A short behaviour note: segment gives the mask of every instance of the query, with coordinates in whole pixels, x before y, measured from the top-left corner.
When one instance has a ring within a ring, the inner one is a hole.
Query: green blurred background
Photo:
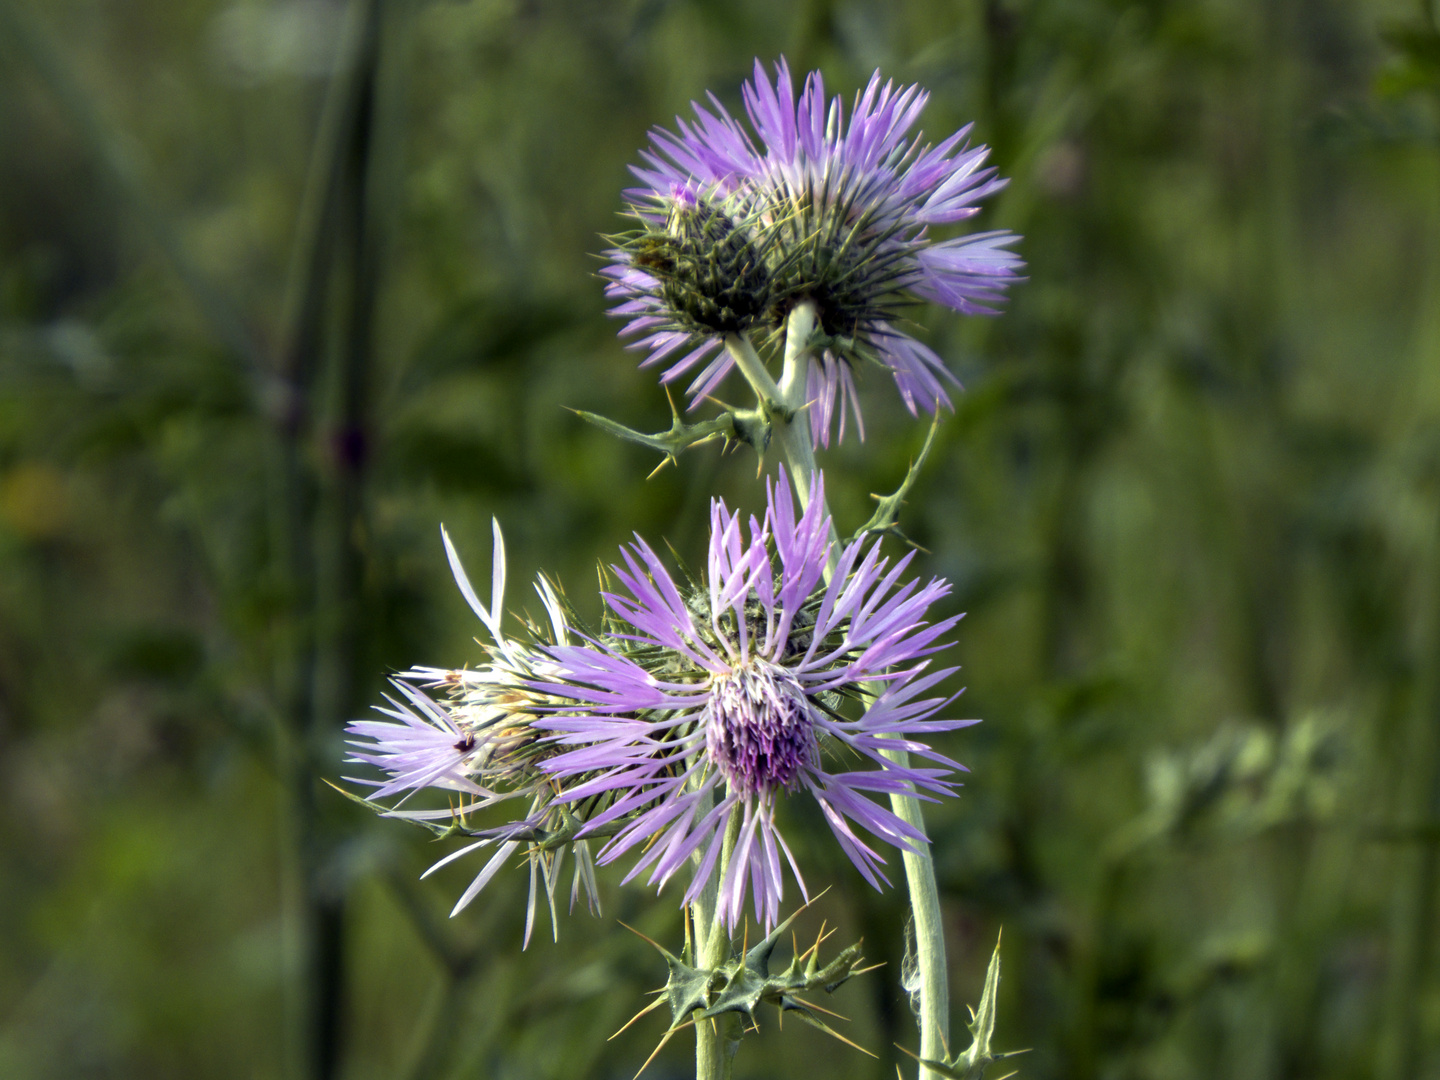
[[[1004,926],[999,1046],[1033,1048],[1018,1064],[1026,1080],[1412,1078],[1440,1076],[1436,932],[1440,793],[1440,55],[1434,0],[905,0],[476,0],[0,0],[0,1077],[630,1078],[664,1031],[657,1013],[605,1041],[665,978],[659,957],[615,920],[676,945],[678,896],[605,880],[603,919],[578,912],[521,951],[525,875],[505,874],[457,920],[445,916],[478,862],[417,878],[441,852],[423,832],[366,814],[318,781],[343,775],[340,727],[379,698],[387,671],[476,660],[475,625],[444,567],[439,522],[484,579],[492,514],[510,539],[513,608],[540,566],[560,574],[582,611],[595,615],[594,566],[637,530],[696,558],[710,492],[753,506],[755,457],[703,448],[646,482],[655,459],[582,424],[565,406],[657,431],[669,422],[663,392],[617,343],[594,272],[644,132],[711,88],[733,108],[754,56],[823,69],[830,90],[850,96],[874,68],[932,91],[923,127],[937,139],[970,119],[1011,184],[978,221],[1023,232],[1029,277],[998,321],[917,313],[966,386],[905,512],[924,570],[949,577],[967,691],[957,708],[986,722],[941,742],[974,770],[961,797],[929,814],[948,923],[956,1032]],[[812,911],[886,965],[827,1000],[878,1061],[767,1013],[736,1059],[738,1077],[887,1076],[916,1035],[900,992],[904,893],[869,891],[799,804],[786,827],[827,896]],[[842,533],[899,482],[926,432],[873,375],[863,386],[869,438],[822,455]],[[650,1065],[656,1080],[692,1070],[687,1034]]]

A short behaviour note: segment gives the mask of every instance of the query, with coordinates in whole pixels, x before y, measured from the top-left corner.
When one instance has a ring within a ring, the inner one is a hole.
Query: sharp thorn
[[[821,1022],[815,1021],[821,1029],[834,1038],[871,1057],[878,1060],[878,1055],[868,1050],[837,1032]]]
[[[801,1002],[808,1008],[821,1012],[845,1022],[850,1022],[848,1017],[809,1001]]]
[[[619,1029],[606,1040],[610,1041],[617,1037],[642,1017],[656,1008],[665,1002],[665,998],[657,998],[655,1001],[645,1007],[637,1013]],[[663,993],[664,989],[657,991],[653,991],[656,993]]]
[[[673,1035],[676,1029],[672,1029],[664,1034],[660,1041],[641,1067],[637,1072],[632,1080],[637,1080],[658,1054],[668,1042]]]
[[[643,933],[620,920],[616,920],[620,925],[656,948],[665,951],[656,941]]]

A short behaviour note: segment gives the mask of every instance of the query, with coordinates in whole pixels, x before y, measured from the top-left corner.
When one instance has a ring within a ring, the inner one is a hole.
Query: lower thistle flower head
[[[774,818],[779,800],[789,796],[814,798],[839,844],[872,886],[884,879],[873,839],[912,851],[927,840],[876,798],[900,792],[939,797],[954,792],[949,775],[960,767],[919,739],[974,722],[932,718],[950,700],[933,692],[953,668],[928,671],[928,660],[959,616],[928,623],[926,609],[949,591],[945,582],[904,580],[911,554],[891,566],[874,544],[852,541],[841,549],[832,581],[823,583],[832,533],[818,474],[806,510],[797,518],[787,480],[770,485],[765,520],[745,523],[719,500],[714,501],[706,582],[682,586],[639,537],[612,570],[625,591],[604,595],[619,627],[589,643],[549,647],[559,677],[531,684],[536,691],[577,704],[534,725],[555,735],[556,752],[538,765],[558,786],[557,800],[584,806],[601,795],[612,801],[579,832],[619,825],[598,856],[603,863],[640,850],[628,880],[648,869],[651,883],[662,885],[698,853],[699,865],[684,898],[697,897],[720,858],[732,816],[739,827],[721,885],[721,909],[733,929],[750,891],[757,918],[773,926],[783,894],[782,855],[804,891],[803,878]],[[928,764],[901,767],[884,754],[906,750]]]
[[[703,365],[687,390],[696,404],[712,392],[734,364],[727,352],[717,353],[726,334],[779,337],[795,307],[809,304],[817,320],[806,390],[814,443],[828,445],[837,410],[842,439],[848,411],[863,436],[854,375],[865,364],[890,372],[910,412],[951,406],[946,384],[956,382],[936,353],[897,327],[905,307],[923,299],[969,314],[990,314],[1024,264],[1009,248],[1019,237],[997,230],[938,240],[930,232],[978,214],[978,202],[1007,183],[984,165],[989,149],[967,145],[968,125],[933,147],[910,135],[929,97],[917,86],[897,87],[876,73],[855,100],[847,122],[841,98],[827,99],[819,71],[808,74],[798,101],[787,65],[781,59],[772,78],[760,63],[742,90],[750,131],[711,94],[709,106],[693,104],[695,120],[676,119],[678,133],[656,128],[635,172],[642,185],[625,192],[640,227],[609,252],[607,295],[619,301],[611,313],[630,320],[623,333],[649,354],[644,365],[665,363],[667,384]]]

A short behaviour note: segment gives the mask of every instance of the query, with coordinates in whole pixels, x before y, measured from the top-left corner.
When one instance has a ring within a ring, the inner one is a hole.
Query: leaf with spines
[[[819,988],[831,993],[855,974],[865,971],[859,942],[842,951],[828,964],[820,966],[817,953],[827,935],[823,927],[814,944],[802,953],[797,949],[786,970],[774,975],[768,970],[775,946],[803,907],[781,923],[758,944],[714,969],[695,968],[645,935],[628,927],[658,950],[670,968],[666,985],[656,992],[658,998],[635,1015],[621,1030],[663,1004],[669,1004],[672,1018],[666,1039],[691,1022],[714,1019],[733,1012],[755,1026],[755,1009],[762,1004],[772,1004],[782,1013],[798,1013],[803,1020],[866,1054],[873,1054],[831,1029],[819,1015],[829,1012],[794,995]]]
[[[715,978],[716,972],[690,966],[653,939],[622,922],[621,924],[651,945],[662,954],[670,971],[666,985],[659,992],[670,1006],[672,1014],[671,1032],[680,1027],[695,1010],[708,1007],[710,986]],[[657,1002],[638,1014],[632,1021],[655,1007]]]
[[[848,947],[822,968],[818,962],[819,947],[827,936],[822,929],[814,945],[803,954],[797,954],[784,972],[772,975],[769,971],[770,958],[781,936],[798,914],[798,910],[737,961],[732,961],[716,973],[724,975],[725,983],[715,1001],[701,1016],[706,1019],[729,1011],[742,1014],[754,1024],[754,1009],[762,1003],[772,1004],[782,1011],[799,1011],[825,1030],[829,1030],[814,1014],[814,1007],[793,995],[818,989],[832,993],[858,971],[873,970],[859,967],[864,962],[860,941]]]
[[[662,464],[678,462],[678,455],[688,449],[721,438],[726,444],[741,443],[749,445],[762,457],[771,440],[772,424],[764,408],[742,409],[722,404],[723,412],[713,419],[692,424],[684,421],[671,398],[672,425],[667,431],[651,434],[637,431],[606,417],[583,410],[572,410],[582,419],[621,439],[639,444],[665,456]]]
[[[878,504],[871,517],[850,539],[858,539],[870,534],[893,534],[912,546],[918,548],[899,528],[899,512],[931,450],[939,427],[939,414],[932,423],[920,453],[911,465],[904,480],[896,491],[886,496],[871,494]]]
[[[997,944],[988,965],[984,988],[979,1006],[971,1010],[971,1020],[968,1026],[973,1038],[972,1044],[968,1050],[944,1061],[938,1061],[922,1058],[902,1046],[898,1048],[918,1061],[926,1068],[951,1080],[982,1080],[987,1067],[996,1062],[1026,1053],[1026,1050],[995,1053],[990,1049],[995,1025],[1000,971],[1000,942],[997,938]],[[997,1080],[1008,1080],[1013,1072]]]
[[[664,990],[672,1015],[672,1029],[681,1025],[695,1010],[706,1008],[709,1002],[710,990],[713,974],[709,971],[689,966],[669,952],[662,950],[669,969],[669,976]]]

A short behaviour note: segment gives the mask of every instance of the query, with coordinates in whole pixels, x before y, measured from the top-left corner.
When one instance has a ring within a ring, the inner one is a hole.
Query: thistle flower
[[[507,861],[522,851],[530,866],[530,888],[525,934],[527,944],[533,926],[539,886],[543,885],[554,923],[554,895],[567,852],[576,856],[570,906],[583,890],[592,909],[599,906],[589,842],[574,838],[580,824],[572,805],[555,802],[539,762],[551,751],[545,734],[532,726],[537,717],[558,704],[530,688],[531,682],[556,677],[557,667],[537,644],[517,641],[503,634],[500,623],[506,572],[503,539],[497,522],[494,527],[493,592],[489,608],[480,602],[447,535],[441,534],[457,585],[489,633],[488,659],[479,668],[452,670],[417,666],[391,680],[398,695],[386,698],[390,706],[376,709],[390,720],[357,720],[348,725],[352,761],[373,765],[389,775],[384,781],[349,779],[374,788],[372,801],[405,793],[384,815],[429,824],[443,834],[456,830],[476,839],[431,866],[425,876],[469,853],[496,844],[496,851],[457,901],[452,916],[472,902]],[[537,643],[564,645],[569,634],[565,609],[552,587],[543,578],[536,584],[548,616],[548,625],[529,628]],[[468,815],[515,797],[529,804],[522,819],[495,828],[472,830],[464,824]],[[463,795],[470,800],[442,809],[400,809],[413,794],[427,788]],[[421,687],[445,687],[450,700],[438,703]]]
[[[947,774],[961,767],[917,739],[974,722],[930,718],[951,699],[928,695],[954,668],[928,672],[928,659],[959,616],[927,624],[926,609],[949,590],[942,580],[902,582],[913,552],[891,567],[876,545],[845,544],[830,585],[823,584],[831,527],[817,473],[807,510],[797,520],[787,479],[767,487],[768,507],[763,524],[751,517],[747,544],[739,515],[714,500],[706,585],[682,588],[642,538],[621,551],[624,565],[611,568],[626,593],[605,593],[608,608],[626,627],[606,640],[548,648],[563,678],[532,685],[539,692],[577,702],[578,708],[534,723],[555,734],[558,751],[539,765],[561,787],[556,799],[573,803],[608,795],[610,808],[589,817],[580,834],[620,823],[597,859],[604,864],[636,849],[643,852],[626,881],[648,869],[651,883],[661,886],[698,852],[701,864],[684,896],[687,903],[699,894],[721,855],[728,823],[735,814],[739,833],[720,887],[720,908],[732,929],[742,912],[748,880],[757,918],[774,925],[783,891],[781,853],[805,892],[804,881],[774,818],[781,797],[802,794],[816,800],[841,847],[869,883],[880,887],[883,860],[856,828],[899,848],[917,850],[926,837],[869,796],[911,792],[930,798],[954,793]],[[883,754],[905,750],[938,766],[901,767]],[[846,770],[840,759],[868,766]]]
[[[863,360],[889,370],[910,413],[951,405],[945,384],[956,381],[935,352],[896,327],[903,306],[920,298],[966,313],[990,314],[1024,263],[1008,247],[1019,237],[1000,230],[936,241],[928,230],[962,221],[978,213],[977,203],[1007,183],[983,165],[989,149],[967,145],[968,125],[933,147],[909,135],[929,97],[925,90],[882,82],[878,70],[855,101],[847,124],[839,96],[827,102],[820,72],[809,73],[798,103],[784,59],[776,64],[773,84],[759,60],[742,93],[753,136],[710,94],[710,107],[692,102],[695,120],[676,119],[677,133],[655,128],[634,172],[642,185],[624,193],[641,228],[607,253],[607,295],[621,302],[610,313],[630,319],[621,335],[636,335],[632,347],[649,351],[641,366],[667,364],[662,381],[669,383],[705,363],[688,388],[693,404],[713,391],[734,364],[727,351],[716,354],[726,335],[766,333],[777,338],[791,310],[804,301],[815,304],[818,321],[807,381],[812,440],[827,447],[837,408],[842,439],[848,410],[864,438],[853,370]]]

